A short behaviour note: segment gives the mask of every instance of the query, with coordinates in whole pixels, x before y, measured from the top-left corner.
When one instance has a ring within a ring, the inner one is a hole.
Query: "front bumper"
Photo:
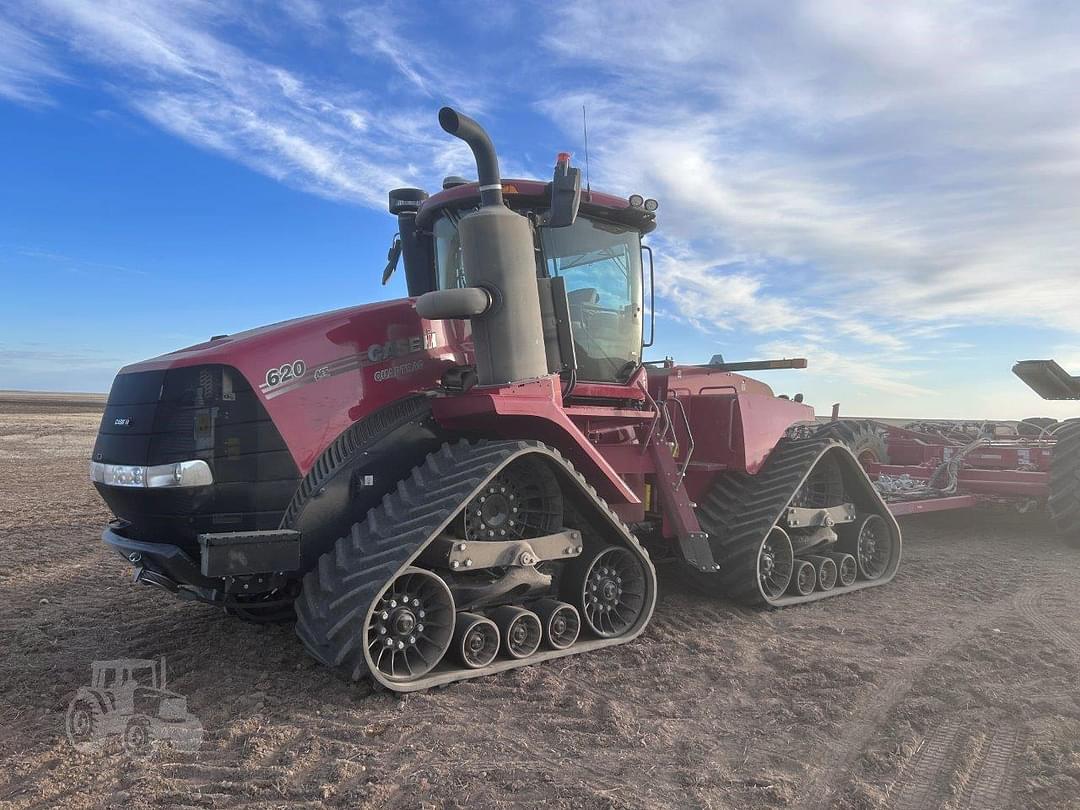
[[[133,539],[127,535],[131,524],[122,520],[114,520],[108,524],[102,533],[102,540],[114,549],[136,568],[136,579],[176,592],[182,585],[202,590],[213,591],[222,589],[223,581],[202,576],[199,563],[177,545],[149,542]]]
[[[276,590],[290,580],[299,578],[299,533],[287,530],[240,533],[203,534],[199,536],[202,553],[197,560],[188,551],[174,544],[149,542],[131,537],[131,524],[122,520],[114,520],[108,524],[102,534],[103,541],[113,548],[135,567],[135,580],[159,587],[181,596],[187,596],[218,603]]]

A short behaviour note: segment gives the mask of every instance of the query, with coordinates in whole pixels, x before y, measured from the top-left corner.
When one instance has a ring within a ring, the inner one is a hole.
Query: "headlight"
[[[192,460],[161,465],[147,466],[119,465],[90,462],[90,474],[92,481],[110,486],[160,488],[166,487],[183,488],[209,485],[213,483],[212,473],[207,463],[201,460]]]

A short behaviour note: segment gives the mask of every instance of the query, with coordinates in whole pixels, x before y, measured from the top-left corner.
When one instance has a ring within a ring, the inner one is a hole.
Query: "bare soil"
[[[288,626],[252,626],[130,581],[130,568],[98,539],[107,514],[87,480],[87,463],[100,415],[100,401],[5,395],[0,407],[0,807],[350,807],[821,808],[1080,808],[1080,592],[1075,588],[1080,556],[1059,544],[1040,517],[992,511],[916,517],[905,522],[905,562],[892,585],[785,611],[745,610],[724,600],[695,597],[675,570],[664,569],[657,613],[642,639],[609,652],[583,655],[404,698],[346,682],[308,659]],[[64,731],[67,706],[96,659],[168,658],[170,687],[184,694],[207,732],[197,754],[158,744],[148,756],[131,757],[115,744],[96,754],[78,753]]]

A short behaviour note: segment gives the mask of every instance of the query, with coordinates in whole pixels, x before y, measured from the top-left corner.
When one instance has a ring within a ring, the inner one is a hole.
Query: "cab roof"
[[[582,189],[580,211],[585,216],[607,220],[637,228],[643,233],[650,233],[656,226],[654,213],[630,205],[627,199],[596,191],[589,191]],[[480,204],[479,182],[470,182],[443,190],[431,196],[420,207],[415,221],[420,228],[430,228],[439,212],[446,208],[470,208]],[[547,207],[550,200],[550,183],[536,180],[518,179],[502,179],[504,200],[513,208],[536,207]]]

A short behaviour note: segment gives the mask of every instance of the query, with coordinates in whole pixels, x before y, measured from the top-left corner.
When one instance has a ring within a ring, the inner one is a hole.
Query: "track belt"
[[[396,691],[414,691],[630,641],[641,633],[653,613],[656,595],[656,575],[648,556],[632,533],[565,458],[555,450],[537,442],[524,441],[458,442],[432,454],[360,521],[321,558],[317,566],[304,577],[302,593],[296,601],[296,631],[312,656],[357,680],[369,675],[379,684]],[[617,638],[582,639],[567,649],[542,651],[524,659],[497,660],[480,669],[463,669],[447,662],[420,679],[400,683],[386,678],[369,662],[365,633],[374,605],[387,586],[420,555],[426,546],[438,537],[469,502],[505,467],[524,456],[541,456],[552,464],[564,489],[576,489],[577,498],[590,502],[605,524],[603,544],[623,546],[638,555],[646,572],[646,604],[636,624]]]
[[[898,525],[856,458],[845,445],[829,438],[808,438],[798,440],[782,439],[757,475],[730,473],[719,475],[708,495],[699,504],[699,521],[709,534],[714,556],[721,567],[717,573],[704,575],[706,580],[715,582],[716,588],[732,598],[747,604],[767,604],[783,606],[813,601],[887,583],[894,577],[899,563],[899,540],[895,559],[886,574],[876,580],[859,580],[852,584],[801,596],[786,594],[766,601],[758,586],[757,560],[762,543],[813,470],[826,454],[836,454],[842,470],[848,500],[854,501],[862,514],[878,514],[885,520],[898,539],[900,535]]]

